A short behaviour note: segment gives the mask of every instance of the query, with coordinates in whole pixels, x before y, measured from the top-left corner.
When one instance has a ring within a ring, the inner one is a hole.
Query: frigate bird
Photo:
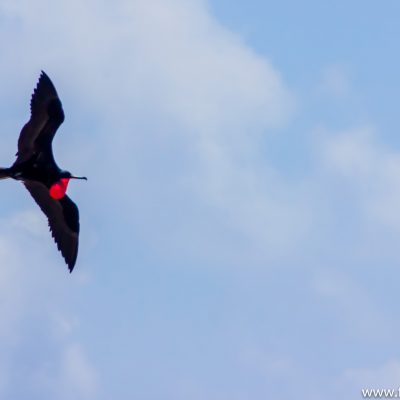
[[[22,129],[18,141],[18,150],[16,154],[16,160],[10,168],[0,168],[0,179],[11,178],[22,182],[42,211],[47,216],[49,228],[58,248],[65,260],[71,273],[76,263],[78,251],[79,229],[79,212],[77,206],[66,194],[67,187],[70,179],[88,179],[84,177],[76,177],[69,172],[60,169],[55,161],[52,148],[52,142],[57,130],[64,120],[64,114],[61,102],[54,86],[49,77],[42,71],[39,80],[32,96],[30,105],[31,115],[29,120]]]

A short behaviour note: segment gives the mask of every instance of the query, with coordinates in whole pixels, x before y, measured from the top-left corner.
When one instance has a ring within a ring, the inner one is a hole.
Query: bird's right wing
[[[31,99],[31,115],[30,120],[26,123],[21,132],[18,142],[18,148],[16,164],[26,161],[34,154],[39,154],[43,149],[52,158],[52,141],[57,130],[64,120],[64,114],[61,102],[54,86],[48,76],[42,71],[36,88]]]
[[[38,182],[28,181],[24,181],[25,186],[48,219],[48,223],[53,237],[69,268],[72,273],[77,257],[78,249],[79,225],[79,212],[77,207],[73,201],[67,196],[59,200],[55,200],[50,197],[48,189],[45,185]]]

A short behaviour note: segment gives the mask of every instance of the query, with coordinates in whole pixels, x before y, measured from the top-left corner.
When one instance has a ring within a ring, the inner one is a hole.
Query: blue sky
[[[397,97],[399,63],[397,40],[400,30],[396,19],[400,8],[396,1],[276,2],[209,0],[119,0],[112,3],[90,0],[49,1],[5,0],[0,4],[1,94],[0,99],[1,165],[12,164],[19,130],[29,117],[29,99],[42,68],[54,80],[67,117],[55,140],[54,149],[60,166],[77,175],[88,175],[89,182],[72,182],[68,190],[81,211],[81,246],[76,268],[70,276],[52,241],[43,215],[18,182],[1,181],[0,240],[0,397],[14,399],[169,399],[173,400],[318,399],[355,399],[365,387],[397,388],[400,378],[398,303],[400,212],[400,142],[398,138]]]

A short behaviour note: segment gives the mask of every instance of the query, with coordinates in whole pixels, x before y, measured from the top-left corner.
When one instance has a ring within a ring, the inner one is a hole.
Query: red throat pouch
[[[70,179],[68,178],[61,178],[61,179],[50,187],[49,192],[50,195],[53,199],[58,200],[64,197],[67,189],[68,184]]]

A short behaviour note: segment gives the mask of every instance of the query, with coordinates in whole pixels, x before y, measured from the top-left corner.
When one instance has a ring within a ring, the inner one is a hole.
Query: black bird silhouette
[[[10,168],[0,168],[0,179],[11,178],[22,181],[25,186],[48,219],[49,228],[56,243],[71,273],[75,265],[78,251],[79,223],[79,212],[77,207],[71,199],[65,194],[70,179],[88,179],[84,177],[73,177],[70,172],[61,170],[55,162],[52,149],[52,142],[58,128],[64,120],[62,105],[55,88],[49,77],[42,71],[36,88],[31,99],[31,117],[21,131],[18,142],[17,159]]]

